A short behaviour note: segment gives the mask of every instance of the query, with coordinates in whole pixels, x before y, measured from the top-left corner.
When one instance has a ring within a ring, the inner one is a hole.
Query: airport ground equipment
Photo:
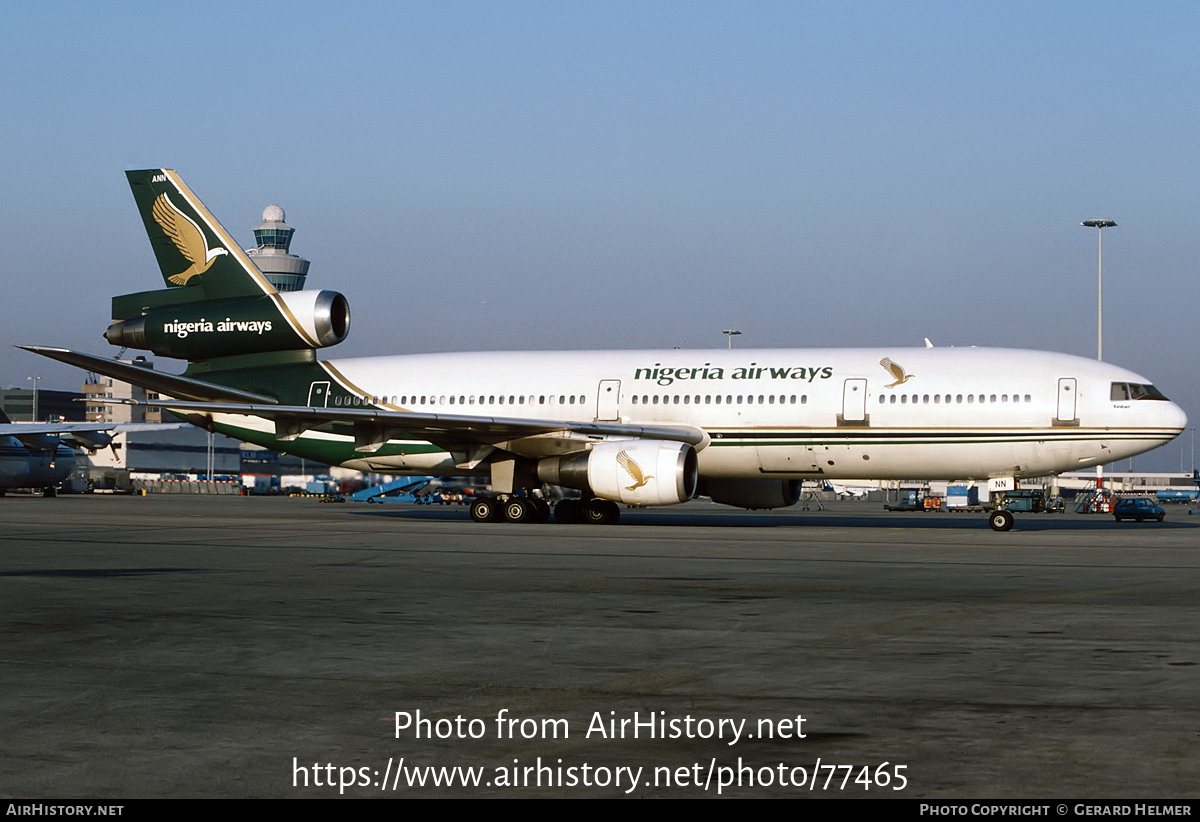
[[[402,477],[402,478],[373,486],[356,492],[349,496],[350,501],[371,503],[389,501],[415,503],[421,503],[426,502],[427,492],[435,477]]]
[[[1116,502],[1116,496],[1108,489],[1094,489],[1076,498],[1075,513],[1111,513]]]
[[[994,508],[1017,512],[1062,512],[1065,508],[1065,503],[1060,496],[1050,496],[1047,491],[1040,489],[1014,489],[1000,493],[994,502]]]

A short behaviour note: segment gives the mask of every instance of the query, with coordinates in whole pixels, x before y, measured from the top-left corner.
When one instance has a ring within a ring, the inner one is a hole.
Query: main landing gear
[[[549,504],[537,497],[514,497],[485,496],[477,498],[470,506],[470,513],[473,520],[479,522],[543,523],[549,521],[551,510]],[[578,499],[563,499],[554,506],[554,519],[560,523],[614,524],[618,521],[620,513],[618,505],[614,502],[597,499],[586,501]]]
[[[554,513],[557,522],[570,524],[575,523],[600,524],[607,525],[616,523],[620,516],[620,509],[616,502],[598,499],[585,500],[579,499],[564,499],[557,503]]]
[[[550,506],[543,500],[536,497],[521,498],[513,496],[505,498],[493,496],[478,497],[470,506],[471,518],[477,522],[498,522],[502,520],[515,523],[542,523],[548,521],[550,514]]]

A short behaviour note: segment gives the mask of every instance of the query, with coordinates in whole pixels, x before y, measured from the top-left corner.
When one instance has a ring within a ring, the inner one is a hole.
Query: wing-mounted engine
[[[657,440],[617,440],[597,444],[587,451],[565,456],[546,458],[538,463],[538,479],[543,482],[584,491],[600,498],[635,505],[650,506],[676,504],[690,500],[695,494],[698,481],[698,461],[694,447],[686,443]]]
[[[793,505],[800,499],[802,480],[792,480],[721,478],[706,478],[700,490],[701,494],[710,497],[713,502],[742,508],[758,510],[779,508]]]
[[[113,442],[113,435],[105,431],[78,431],[69,433],[77,445],[84,448],[93,453],[102,448],[109,447]]]
[[[129,295],[114,299],[114,317],[128,317],[114,321],[103,336],[113,345],[152,351],[155,355],[191,360],[201,360],[232,355],[327,347],[341,342],[347,337],[350,324],[349,304],[343,294],[327,290],[297,291],[227,299],[180,301],[154,306],[156,295],[177,296],[192,289],[171,290]],[[139,297],[151,305],[137,305]]]

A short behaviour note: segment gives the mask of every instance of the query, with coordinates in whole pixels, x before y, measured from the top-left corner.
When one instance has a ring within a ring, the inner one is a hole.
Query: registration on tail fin
[[[174,171],[167,169],[127,171],[128,180],[167,287],[113,298],[113,323],[104,336],[114,345],[149,350],[158,355],[197,361],[247,354],[320,348],[342,342],[349,330],[349,308],[343,295],[330,291],[278,292],[253,262]]]

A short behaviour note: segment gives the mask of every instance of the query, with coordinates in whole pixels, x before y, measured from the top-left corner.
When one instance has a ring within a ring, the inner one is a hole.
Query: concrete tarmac
[[[841,502],[820,511],[741,512],[704,503],[624,514],[620,526],[473,524],[464,508],[319,503],[310,499],[191,497],[9,497],[0,500],[0,792],[5,798],[541,796],[751,796],[967,798],[1194,798],[1200,795],[1200,644],[1200,518],[1170,507],[1166,523],[1117,524],[1108,516],[1018,514],[1016,531],[994,534],[978,514],[889,514],[877,504]]]

